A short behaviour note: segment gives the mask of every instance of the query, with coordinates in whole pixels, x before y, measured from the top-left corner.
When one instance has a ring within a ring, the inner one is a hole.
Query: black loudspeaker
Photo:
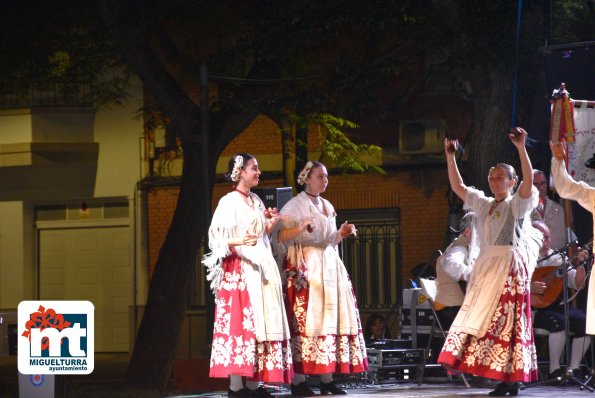
[[[276,207],[280,211],[285,204],[292,198],[293,194],[292,187],[280,187],[276,188],[254,188],[250,190],[254,193],[257,194],[264,203],[266,208],[272,208]]]

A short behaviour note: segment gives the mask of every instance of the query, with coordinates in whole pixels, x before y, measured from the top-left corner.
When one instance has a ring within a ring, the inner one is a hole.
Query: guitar
[[[531,292],[531,306],[538,309],[544,308],[554,303],[561,293],[564,286],[563,275],[563,267],[571,264],[567,262],[562,265],[547,266],[536,268],[532,277],[532,282],[539,281],[546,283],[546,290],[541,294]],[[584,250],[591,251],[593,243],[593,239],[591,241],[584,245],[582,249]],[[577,265],[584,265],[588,268],[591,263],[592,259],[588,258],[584,263]],[[576,267],[572,266],[567,269],[569,270]]]
[[[538,309],[544,308],[554,303],[562,291],[563,285],[563,278],[561,266],[543,266],[545,267],[536,268],[532,277],[532,282],[539,281],[544,282],[547,286],[545,291],[541,294],[531,292],[531,306]]]

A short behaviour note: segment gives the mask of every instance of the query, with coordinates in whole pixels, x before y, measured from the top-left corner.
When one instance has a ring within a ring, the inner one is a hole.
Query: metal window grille
[[[391,209],[369,209],[342,211],[338,214],[337,224],[339,225],[347,220],[355,224],[358,232],[357,237],[351,237],[342,241],[341,248],[343,261],[350,275],[356,295],[360,309],[379,310],[391,308],[400,300],[402,288],[400,236],[400,213],[398,208]]]

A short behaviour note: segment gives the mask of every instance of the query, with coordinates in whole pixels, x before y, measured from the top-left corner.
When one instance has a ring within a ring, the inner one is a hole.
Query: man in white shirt
[[[463,302],[464,298],[464,287],[469,278],[473,262],[476,257],[478,252],[476,243],[474,242],[475,234],[473,233],[475,217],[473,213],[467,213],[460,222],[461,227],[459,235],[445,250],[443,254],[439,257],[436,263],[436,296],[434,300],[439,320],[444,330],[448,330]]]

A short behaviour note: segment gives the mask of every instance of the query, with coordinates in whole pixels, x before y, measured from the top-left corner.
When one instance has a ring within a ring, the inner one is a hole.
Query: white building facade
[[[95,306],[95,349],[99,352],[126,352],[131,349],[134,327],[138,322],[139,308],[143,307],[147,289],[146,274],[140,225],[140,208],[136,186],[144,173],[142,158],[143,119],[137,112],[142,106],[142,85],[137,81],[131,86],[132,97],[123,104],[104,110],[95,110],[89,107],[45,105],[9,107],[5,103],[0,111],[0,312],[13,313],[21,300],[90,300]]]

